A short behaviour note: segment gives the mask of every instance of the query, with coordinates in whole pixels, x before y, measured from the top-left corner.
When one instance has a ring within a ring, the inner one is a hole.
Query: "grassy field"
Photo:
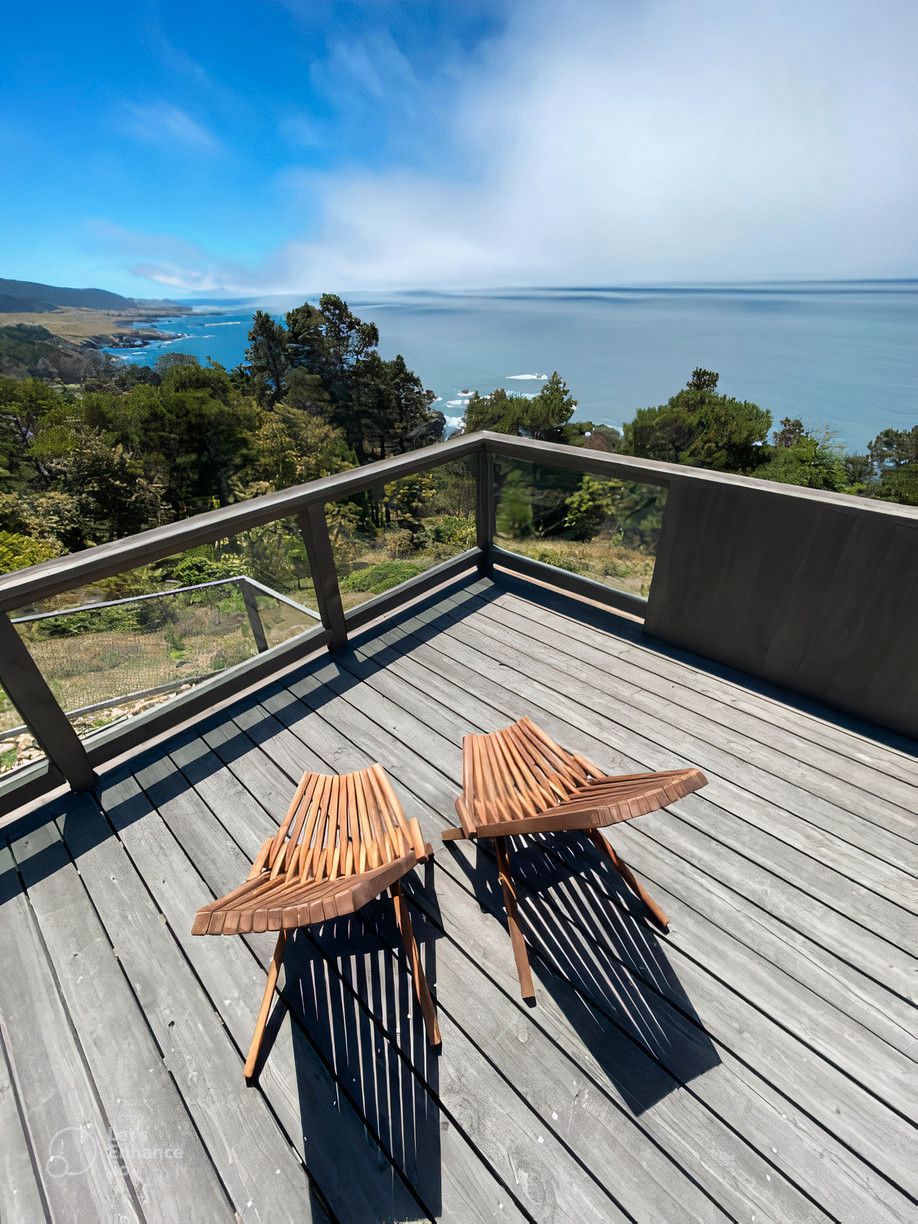
[[[140,308],[127,312],[119,312],[73,307],[61,307],[41,312],[0,312],[0,327],[20,324],[43,327],[58,337],[77,344],[100,336],[110,336],[133,331],[132,322],[152,321],[162,316],[163,310],[147,310]]]
[[[512,539],[498,535],[495,540],[500,546],[562,569],[577,573],[621,590],[644,596],[648,595],[655,559],[652,554],[630,549],[600,537],[584,542],[532,538],[524,539]]]

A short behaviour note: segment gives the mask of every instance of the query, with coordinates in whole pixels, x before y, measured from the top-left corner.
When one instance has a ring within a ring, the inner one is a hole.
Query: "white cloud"
[[[120,127],[128,134],[136,139],[163,147],[207,153],[217,153],[222,147],[217,137],[205,126],[184,110],[167,102],[125,103],[120,116]]]
[[[241,265],[217,256],[199,245],[169,234],[152,234],[128,229],[102,218],[95,218],[84,224],[84,230],[93,247],[115,253],[128,263],[131,276],[173,289],[183,289],[205,293],[244,293],[261,280],[262,272],[258,269]]]
[[[322,289],[577,284],[742,277],[908,275],[918,268],[918,73],[918,6],[886,0],[866,7],[858,0],[773,0],[767,5],[740,5],[731,0],[652,0],[640,6],[561,0],[521,4],[503,34],[458,81],[450,130],[429,135],[454,153],[452,166],[435,173],[410,169],[307,177],[309,230],[250,273],[252,290],[307,291]],[[348,68],[370,90],[377,79],[363,61]],[[294,173],[286,178],[291,192],[304,190]]]

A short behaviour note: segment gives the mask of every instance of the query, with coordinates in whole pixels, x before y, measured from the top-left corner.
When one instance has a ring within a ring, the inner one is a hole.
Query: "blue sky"
[[[918,5],[891,0],[738,5],[729,0],[464,0],[397,3],[386,0],[203,0],[77,5],[48,0],[41,7],[7,7],[0,93],[0,275],[73,284],[94,284],[147,296],[381,288],[632,282],[743,277],[912,275],[916,274]]]

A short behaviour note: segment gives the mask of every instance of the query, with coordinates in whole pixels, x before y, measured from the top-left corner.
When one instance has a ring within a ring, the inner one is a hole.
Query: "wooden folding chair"
[[[491,734],[467,734],[463,740],[463,794],[455,801],[462,828],[444,831],[443,840],[493,838],[508,924],[523,999],[535,999],[527,950],[517,917],[516,896],[504,837],[558,830],[583,830],[666,931],[669,919],[598,829],[604,826],[633,818],[659,809],[707,784],[703,773],[696,768],[610,777],[584,756],[563,749],[526,716],[509,727]]]
[[[225,896],[199,909],[191,932],[196,935],[226,935],[279,930],[253,1039],[245,1065],[246,1079],[254,1073],[284,953],[288,931],[353,913],[388,888],[391,892],[397,921],[430,1043],[436,1047],[441,1041],[436,1011],[422,967],[400,879],[433,851],[423,840],[417,819],[407,820],[384,770],[376,763],[369,768],[345,775],[305,773],[277,833],[263,844],[245,883]]]

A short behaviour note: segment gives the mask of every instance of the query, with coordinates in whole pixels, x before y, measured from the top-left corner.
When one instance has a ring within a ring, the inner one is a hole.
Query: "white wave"
[[[234,320],[234,321],[216,322],[209,325],[213,326],[237,326],[242,325],[244,321],[240,320]]]
[[[465,399],[446,400],[446,406],[451,407],[458,407],[463,408],[467,407],[468,401]]]
[[[548,376],[544,374],[525,373],[506,376],[506,380],[533,381],[547,381]]]
[[[433,403],[437,403],[442,402],[442,397],[438,396],[431,402]]]
[[[445,421],[446,427],[453,430],[458,430],[464,426],[464,417],[456,417],[446,416]]]

